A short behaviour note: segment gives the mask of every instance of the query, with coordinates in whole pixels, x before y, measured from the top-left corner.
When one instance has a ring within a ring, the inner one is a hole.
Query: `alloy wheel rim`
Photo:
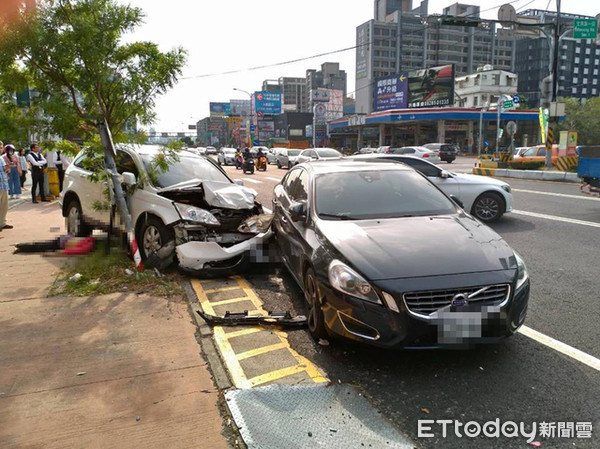
[[[310,331],[314,331],[316,328],[316,324],[318,321],[317,316],[318,312],[316,288],[314,280],[311,274],[307,276],[305,298],[307,303],[308,311],[307,323]]]
[[[161,239],[159,230],[153,225],[147,227],[144,233],[143,243],[144,251],[147,256],[151,254],[152,252],[157,251],[162,247]]]
[[[490,219],[494,217],[498,214],[499,209],[499,205],[497,201],[491,198],[482,198],[478,203],[476,208],[477,214],[480,218],[486,219]]]
[[[68,234],[72,235],[76,235],[79,233],[80,225],[80,215],[78,210],[76,207],[72,207],[69,211],[67,222],[68,228]]]

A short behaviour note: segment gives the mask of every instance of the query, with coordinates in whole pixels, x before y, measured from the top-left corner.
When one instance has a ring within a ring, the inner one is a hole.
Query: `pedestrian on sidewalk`
[[[7,144],[4,148],[4,154],[2,157],[5,163],[10,169],[8,177],[8,181],[9,187],[8,192],[11,198],[19,198],[21,194],[21,186],[20,182],[21,170],[20,166],[19,157],[15,153],[15,148],[12,144]]]
[[[61,156],[61,150],[56,150],[58,151],[53,152],[52,159],[53,157],[53,162],[58,172],[59,188],[59,192],[62,192],[63,187],[64,173],[67,167],[67,164],[65,160],[66,156]]]
[[[29,163],[27,162],[26,153],[26,149],[20,149],[19,160],[21,167],[21,175],[20,179],[21,185],[21,189],[23,190],[25,189],[24,185],[26,181],[26,177],[29,170]]]
[[[4,229],[12,229],[13,226],[6,223],[6,219],[8,208],[8,178],[7,176],[10,171],[9,167],[4,163],[4,158],[0,157],[0,232]]]
[[[44,186],[44,175],[43,171],[47,164],[46,160],[42,154],[40,154],[39,146],[35,143],[30,145],[31,150],[27,158],[32,168],[32,186],[31,190],[33,203],[37,203],[36,194],[37,187],[39,186],[41,200],[45,202],[47,201]]]

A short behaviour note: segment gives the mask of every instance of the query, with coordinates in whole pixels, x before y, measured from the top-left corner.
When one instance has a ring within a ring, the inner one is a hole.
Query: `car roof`
[[[383,164],[374,162],[338,159],[334,161],[313,161],[303,163],[297,166],[305,168],[314,175],[330,173],[355,172],[371,170],[391,170],[414,171],[411,167],[401,164]]]

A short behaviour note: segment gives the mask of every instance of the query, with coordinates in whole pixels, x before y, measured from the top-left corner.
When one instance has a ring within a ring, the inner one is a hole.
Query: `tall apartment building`
[[[347,75],[344,70],[340,70],[339,63],[328,62],[321,65],[321,70],[310,69],[306,71],[306,87],[304,104],[306,109],[301,112],[312,112],[312,105],[310,101],[311,95],[311,91],[318,89],[329,89],[342,91],[342,98],[345,98],[347,94]]]
[[[600,95],[599,73],[600,69],[600,45],[592,40],[573,39],[571,31],[559,41],[558,84],[557,97],[571,97],[585,99]],[[549,40],[539,32],[529,38],[518,40],[516,44],[515,61],[515,71],[518,75],[518,91],[527,98],[529,107],[536,107],[540,104],[542,80],[549,75],[552,58]],[[528,10],[518,14],[518,19],[542,23],[556,21],[556,12],[540,10]],[[594,18],[581,15],[561,13],[561,23],[564,27],[573,25],[573,19],[580,18]]]
[[[375,18],[357,27],[356,86],[356,113],[369,113],[373,111],[373,84],[377,77],[384,76],[427,67],[454,64],[456,76],[464,75],[475,72],[478,67],[489,64],[500,70],[513,70],[513,52],[515,45],[515,34],[511,29],[497,33],[494,26],[486,27],[465,27],[445,26],[433,17],[428,17],[428,0],[422,1],[418,7],[412,9],[412,0],[375,0]],[[444,8],[443,15],[480,17],[480,6],[456,3]]]
[[[305,100],[306,94],[306,78],[280,77],[278,81],[283,97],[283,103],[282,107],[284,112],[303,112],[306,108]]]

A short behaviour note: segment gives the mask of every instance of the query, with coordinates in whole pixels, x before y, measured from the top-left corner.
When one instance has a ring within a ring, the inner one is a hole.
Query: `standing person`
[[[4,163],[4,158],[0,157],[0,232],[4,229],[11,229],[14,227],[6,223],[6,217],[8,209],[8,178],[7,176],[10,171],[9,167]]]
[[[43,170],[47,163],[46,159],[40,153],[38,145],[34,143],[30,145],[31,151],[27,157],[28,160],[32,167],[32,188],[31,190],[33,203],[39,203],[36,199],[36,190],[39,185],[41,200],[45,202],[47,201],[44,188],[44,177]]]
[[[69,156],[61,154],[61,150],[56,150],[58,151],[53,152],[52,157],[54,166],[57,168],[58,172],[59,187],[59,191],[62,192],[63,188],[64,174],[71,162],[71,158]]]
[[[29,171],[29,164],[27,161],[26,154],[26,150],[21,148],[19,156],[19,160],[21,168],[21,175],[20,179],[21,187],[22,190],[25,190],[24,183],[25,185],[27,172]]]
[[[3,157],[6,167],[7,165],[10,169],[8,177],[9,190],[10,198],[19,198],[21,193],[21,186],[20,182],[21,170],[20,166],[19,157],[15,153],[15,148],[12,144],[7,144],[4,149],[5,151]]]

